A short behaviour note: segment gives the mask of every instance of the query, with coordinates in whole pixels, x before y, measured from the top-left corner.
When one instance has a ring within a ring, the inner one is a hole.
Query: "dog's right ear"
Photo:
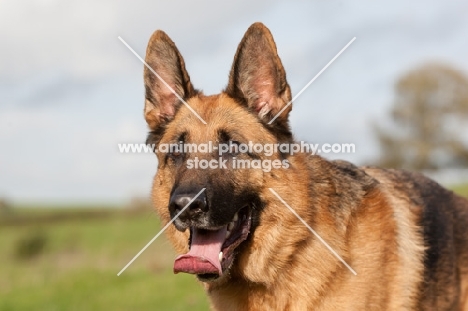
[[[175,91],[184,101],[197,94],[191,83],[189,75],[186,70],[184,60],[172,40],[162,30],[157,30],[151,37],[148,44],[145,60],[152,70],[145,66],[144,71],[145,97],[145,104],[144,113],[146,121],[151,130],[156,130],[161,128],[173,118],[177,110],[182,103],[174,93]]]

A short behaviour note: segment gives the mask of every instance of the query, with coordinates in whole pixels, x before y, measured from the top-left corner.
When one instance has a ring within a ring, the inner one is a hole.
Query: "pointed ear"
[[[183,99],[185,100],[197,94],[190,81],[190,78],[186,70],[184,60],[172,40],[162,31],[159,30],[154,32],[149,41],[146,53],[145,61],[157,74],[157,75],[145,66],[144,71],[145,97],[145,105],[144,112],[145,118],[151,130],[159,129],[173,118],[177,109],[182,103],[173,92],[174,91]]]
[[[230,74],[228,85],[225,92],[232,97],[240,100],[244,103],[264,121],[268,122],[290,102],[291,98],[291,91],[286,79],[285,71],[278,55],[274,40],[269,30],[261,23],[254,23],[247,31],[238,47]],[[275,122],[283,123],[287,124],[287,118],[292,106],[288,106],[281,114]]]

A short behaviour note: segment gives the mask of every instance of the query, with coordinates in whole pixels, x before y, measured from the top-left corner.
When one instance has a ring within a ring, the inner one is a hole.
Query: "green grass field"
[[[127,263],[160,229],[157,218],[153,212],[133,213],[114,212],[104,217],[92,218],[72,217],[58,221],[50,221],[47,216],[57,212],[49,210],[42,212],[35,209],[31,211],[21,211],[22,216],[29,214],[39,220],[32,224],[0,225],[0,310],[186,310],[208,310],[208,304],[202,289],[193,276],[181,274],[174,277],[172,270],[172,265],[175,254],[163,236],[158,239],[120,276],[116,275]],[[35,250],[29,254],[24,244]],[[61,213],[76,213],[72,209]]]
[[[208,310],[208,303],[201,286],[193,276],[181,274],[175,276],[171,271],[175,254],[163,235],[158,239],[118,278],[117,274],[127,263],[160,229],[158,220],[155,214],[149,210],[141,212],[126,212],[107,209],[56,209],[38,208],[32,209],[22,208],[0,216],[0,311],[15,310],[192,310]],[[452,188],[459,193],[468,197],[468,184]]]
[[[468,197],[468,184],[463,184],[465,185],[459,185],[451,187],[452,190],[459,194],[463,196]]]

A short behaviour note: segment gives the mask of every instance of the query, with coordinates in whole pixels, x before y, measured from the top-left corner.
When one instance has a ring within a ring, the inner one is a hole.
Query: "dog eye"
[[[229,155],[233,156],[237,156],[240,153],[239,148],[239,147],[241,143],[238,141],[230,141]]]
[[[174,151],[168,154],[172,157],[177,158],[181,156],[182,156],[182,152],[176,151]]]
[[[167,156],[170,158],[174,159],[175,160],[180,159],[184,154],[182,150],[170,150],[172,151],[168,152]]]

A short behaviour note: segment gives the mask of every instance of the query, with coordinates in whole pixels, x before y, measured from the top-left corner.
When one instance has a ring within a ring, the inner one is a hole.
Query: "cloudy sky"
[[[245,31],[252,22],[260,21],[267,25],[274,35],[293,93],[297,93],[353,36],[358,38],[295,102],[291,118],[292,127],[298,139],[322,143],[348,142],[357,144],[357,154],[338,156],[364,165],[378,156],[378,146],[372,133],[371,123],[384,123],[391,105],[394,81],[405,71],[430,61],[441,61],[452,65],[463,71],[468,72],[468,30],[468,1],[390,1],[385,4],[374,1],[154,1],[29,0],[21,1],[5,0],[0,2],[0,176],[0,195],[19,201],[83,201],[122,202],[135,195],[147,195],[157,165],[154,154],[119,154],[117,143],[144,142],[147,130],[142,116],[143,100],[142,64],[116,37],[121,36],[142,56],[153,30],[163,29],[176,43],[184,57],[194,85],[209,94],[218,92],[224,87],[235,50]]]

